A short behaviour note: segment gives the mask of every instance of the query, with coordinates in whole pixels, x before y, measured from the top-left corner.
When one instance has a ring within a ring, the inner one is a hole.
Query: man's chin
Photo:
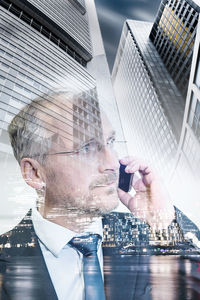
[[[101,204],[100,210],[102,215],[108,213],[109,213],[118,207],[119,203],[118,195],[115,193],[111,193],[103,197]]]
[[[108,214],[110,213],[118,207],[119,203],[116,204],[115,202],[115,205],[109,206],[110,207],[105,207],[103,210],[102,208],[101,215]]]

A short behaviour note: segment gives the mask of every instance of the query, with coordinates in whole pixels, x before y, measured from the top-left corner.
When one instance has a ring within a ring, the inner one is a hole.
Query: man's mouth
[[[111,185],[116,184],[116,181],[113,181],[109,182],[105,184],[100,184],[94,186],[96,187],[106,187]]]
[[[90,185],[90,189],[93,190],[94,188],[103,187],[108,187],[112,185],[116,185],[116,184],[118,181],[118,177],[116,173],[112,173],[108,174],[100,178],[95,181]]]

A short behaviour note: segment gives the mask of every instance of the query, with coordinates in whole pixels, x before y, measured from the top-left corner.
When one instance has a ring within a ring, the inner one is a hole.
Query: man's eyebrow
[[[94,141],[96,141],[96,138],[94,137],[92,138],[91,138],[83,143],[86,144],[91,142]]]
[[[108,136],[108,140],[111,136],[112,137],[116,135],[116,131],[115,130],[111,131],[111,132]]]
[[[94,138],[91,138],[88,140],[84,142],[79,146],[82,147],[83,147],[89,143],[95,141],[97,141],[97,138],[93,137]],[[114,129],[113,132],[112,130],[108,136],[107,140],[116,135],[116,131]]]
[[[80,143],[80,147],[83,147],[89,143],[93,141],[96,141],[96,138],[92,137],[94,138],[90,138],[90,139],[86,141],[81,144]]]

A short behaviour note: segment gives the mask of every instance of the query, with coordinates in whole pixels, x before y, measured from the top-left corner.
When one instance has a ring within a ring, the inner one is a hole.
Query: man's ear
[[[35,160],[30,158],[23,158],[20,163],[21,171],[23,177],[27,184],[35,189],[40,189],[40,190],[45,186],[42,169],[41,165]]]

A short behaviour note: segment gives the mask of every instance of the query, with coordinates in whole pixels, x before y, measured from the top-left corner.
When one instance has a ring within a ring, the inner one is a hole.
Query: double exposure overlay
[[[198,0],[162,0],[154,21],[128,19],[124,22],[112,72],[110,76],[94,0],[60,0],[56,1],[36,0],[0,0],[0,165],[1,194],[0,209],[0,299],[85,300],[115,300],[200,299],[200,239],[199,222],[200,104],[200,4]],[[106,14],[103,19],[110,21]],[[107,12],[99,11],[100,16]]]

